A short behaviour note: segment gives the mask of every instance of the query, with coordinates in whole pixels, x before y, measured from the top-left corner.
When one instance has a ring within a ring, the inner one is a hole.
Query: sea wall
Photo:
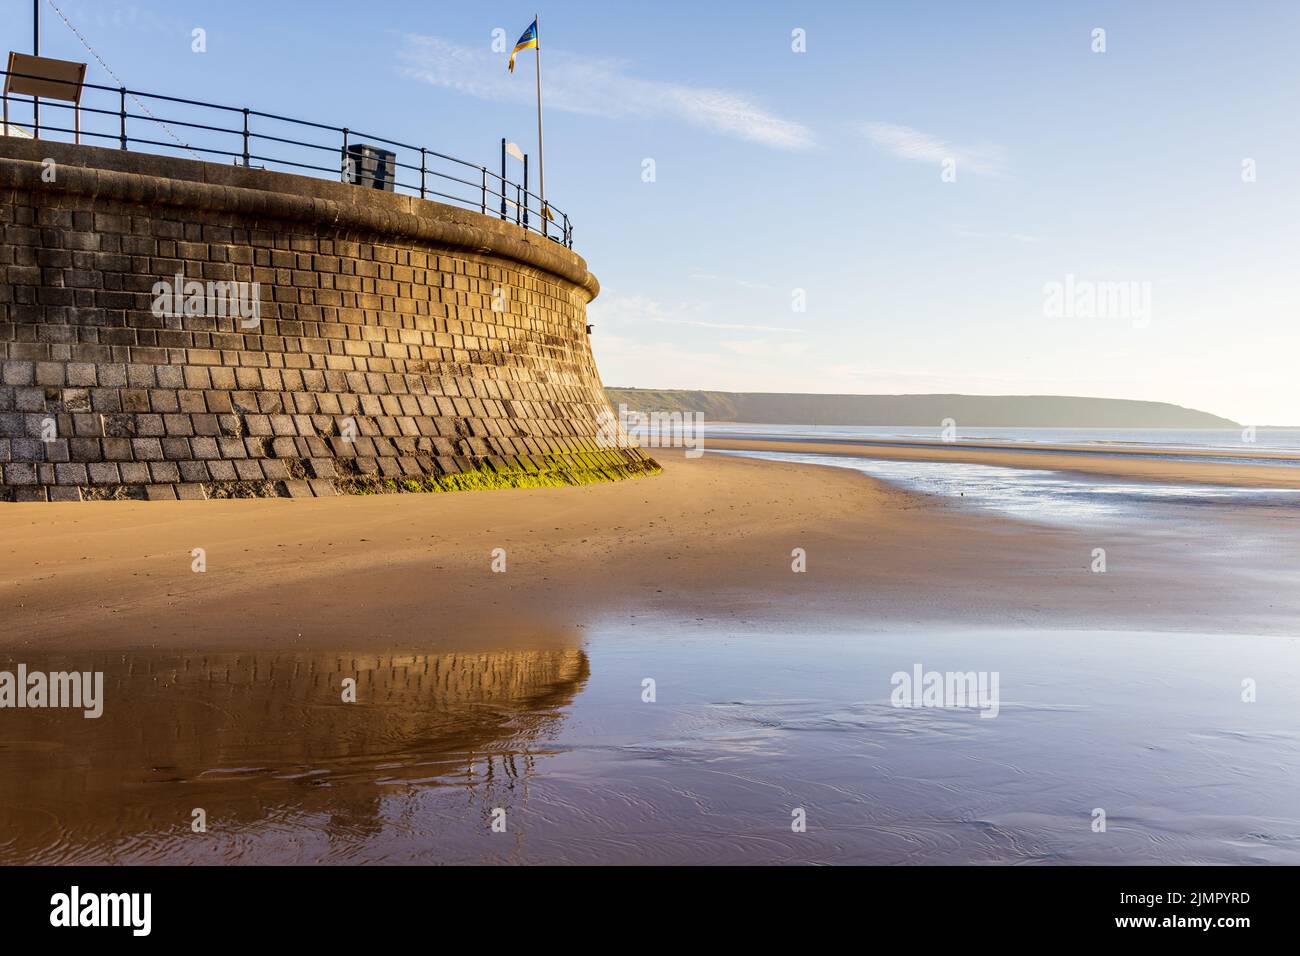
[[[600,288],[582,258],[561,245],[497,219],[425,200],[311,178],[124,151],[0,138],[0,500],[324,495],[606,481],[654,472],[658,466],[641,451],[605,441],[611,417],[590,348],[585,309]]]

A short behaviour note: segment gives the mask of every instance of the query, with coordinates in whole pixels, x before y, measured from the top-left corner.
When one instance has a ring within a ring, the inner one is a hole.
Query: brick
[[[91,462],[100,460],[102,451],[98,438],[75,437],[68,440],[69,452],[70,459],[75,462]]]
[[[193,457],[200,459],[207,459],[216,458],[220,455],[217,442],[214,438],[208,437],[194,437],[190,442]]]
[[[163,416],[158,414],[140,414],[134,416],[134,434],[143,437],[160,437],[166,433]]]
[[[126,366],[117,364],[106,364],[98,366],[97,373],[98,385],[102,387],[122,388],[127,385]]]
[[[69,464],[56,464],[55,469],[56,482],[61,485],[83,485],[88,483],[87,465],[71,463]]]
[[[321,479],[329,479],[337,477],[338,473],[334,463],[331,459],[325,458],[316,458],[309,461],[309,467],[313,477]]]
[[[65,364],[54,362],[37,362],[35,368],[35,384],[46,386],[62,386],[66,381],[67,370]]]
[[[98,462],[91,462],[87,467],[90,483],[100,485],[117,484],[121,479],[117,464]]]
[[[3,465],[3,472],[5,484],[19,486],[36,484],[36,467],[33,463],[19,462]]]
[[[238,438],[224,436],[217,439],[219,450],[222,458],[230,460],[234,460],[247,457],[247,452],[243,440]]]
[[[137,438],[131,440],[133,455],[137,461],[147,461],[160,460],[162,456],[161,442],[156,438]]]
[[[6,361],[0,367],[0,380],[6,385],[28,386],[35,383],[35,363],[24,361]]]
[[[264,476],[258,461],[249,459],[239,460],[234,462],[237,474],[240,480],[249,481],[258,481],[262,480]]]
[[[180,474],[177,466],[174,462],[164,461],[150,463],[149,468],[151,479],[155,482],[173,483],[180,481]]]
[[[199,461],[179,461],[177,464],[182,481],[186,483],[200,483],[210,481],[210,476],[206,463]]]
[[[147,484],[150,480],[150,472],[147,464],[139,462],[123,463],[118,466],[121,474],[122,484]]]
[[[109,414],[100,416],[100,433],[109,438],[130,438],[139,435],[137,416],[128,414]]]
[[[213,481],[236,481],[238,476],[233,463],[229,461],[211,461],[206,464]]]
[[[86,363],[72,363],[67,366],[67,384],[77,386],[95,386],[97,382],[96,368],[94,364]]]
[[[193,430],[192,423],[189,416],[184,414],[170,414],[164,416],[164,425],[168,436],[189,436],[193,434]]]
[[[283,480],[289,478],[289,471],[286,463],[278,459],[265,459],[260,462],[262,472],[266,479],[273,481]]]
[[[133,454],[132,444],[129,438],[105,437],[101,442],[104,458],[110,461],[129,461]]]

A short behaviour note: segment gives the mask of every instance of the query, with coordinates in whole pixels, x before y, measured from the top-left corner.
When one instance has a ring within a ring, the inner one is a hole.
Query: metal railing
[[[352,129],[290,118],[247,108],[239,108],[85,82],[81,104],[28,96],[4,95],[4,135],[30,115],[32,136],[39,139],[50,133],[65,134],[80,142],[83,136],[112,143],[125,150],[143,146],[146,152],[188,153],[191,158],[223,157],[246,168],[283,169],[309,175],[322,174],[364,187],[385,187],[421,198],[444,201],[507,221],[572,249],[573,228],[568,216],[501,172],[433,150]],[[380,147],[393,154],[383,179],[362,169],[355,151],[361,144]],[[37,110],[61,109],[72,113],[73,128],[51,124]],[[145,100],[165,105],[168,116],[156,116]],[[216,122],[222,116],[234,117],[238,125],[232,129]],[[312,137],[325,142],[296,139],[293,135]],[[15,71],[12,76],[38,79]],[[161,138],[147,138],[139,132],[151,133]],[[21,114],[17,121],[13,114],[15,105]],[[184,130],[183,139],[174,129]]]

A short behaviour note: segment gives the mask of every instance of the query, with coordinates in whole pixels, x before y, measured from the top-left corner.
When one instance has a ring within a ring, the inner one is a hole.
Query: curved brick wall
[[[589,346],[584,309],[599,287],[579,255],[507,223],[433,202],[309,178],[97,148],[0,137],[0,498],[11,500],[299,495],[606,480],[650,472],[658,467],[639,450],[598,440],[609,413]],[[259,284],[260,321],[246,329],[238,315],[157,315],[153,286],[180,273],[188,280]]]

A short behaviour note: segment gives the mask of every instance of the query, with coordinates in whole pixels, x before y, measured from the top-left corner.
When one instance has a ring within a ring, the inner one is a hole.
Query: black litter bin
[[[355,184],[394,192],[395,152],[367,144],[350,144],[347,148],[348,157],[351,161],[348,165],[349,182]]]

